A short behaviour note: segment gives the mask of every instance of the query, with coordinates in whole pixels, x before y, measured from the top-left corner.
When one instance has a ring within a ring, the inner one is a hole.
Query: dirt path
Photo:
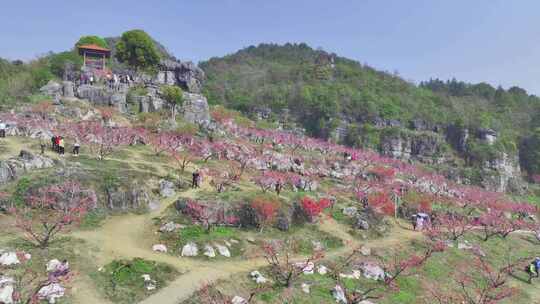
[[[139,215],[131,214],[111,217],[104,225],[94,231],[81,231],[73,233],[73,236],[83,239],[92,245],[101,249],[96,256],[96,263],[101,266],[119,258],[131,258],[138,257],[170,264],[176,268],[184,274],[164,288],[140,303],[151,304],[177,304],[191,296],[204,283],[211,283],[221,279],[226,279],[235,274],[249,271],[265,265],[265,261],[261,259],[226,261],[215,263],[157,253],[151,250],[153,237],[153,231],[152,218],[158,216],[180,196],[185,197],[193,196],[196,192],[192,189],[169,199],[163,201],[159,209],[147,214]],[[320,224],[320,229],[344,240],[346,246],[327,255],[329,257],[334,257],[342,255],[361,244],[371,245],[379,247],[391,245],[406,241],[418,236],[418,234],[398,228],[388,238],[362,242],[356,240],[346,232],[348,228],[332,219],[326,219]],[[75,303],[86,304],[104,303],[105,301],[92,292],[88,281],[82,280],[74,287],[73,294]]]
[[[193,197],[197,190],[188,190],[168,199],[162,201],[159,208],[148,213],[140,215],[128,214],[110,217],[101,227],[91,231],[73,231],[72,236],[85,240],[91,248],[100,248],[87,254],[94,259],[98,267],[102,266],[116,259],[138,257],[170,264],[183,274],[153,295],[140,303],[146,304],[177,304],[187,299],[200,288],[203,283],[211,283],[221,279],[226,279],[238,273],[247,272],[265,265],[264,259],[260,258],[248,260],[237,260],[214,262],[209,262],[188,258],[178,257],[151,251],[152,241],[156,239],[152,219],[159,216],[179,197]],[[329,218],[321,222],[319,229],[343,240],[346,246],[326,254],[328,258],[337,257],[345,254],[362,244],[374,247],[381,247],[395,245],[419,236],[419,234],[398,227],[387,237],[380,239],[368,241],[358,241],[346,232],[350,228]],[[98,291],[89,276],[85,275],[77,278],[72,289],[73,302],[81,304],[110,304]],[[130,165],[142,165],[153,167],[158,174],[165,175],[168,171],[159,163],[149,162],[133,154],[129,159],[110,158],[113,160],[123,162]],[[10,138],[4,144],[9,152],[4,154],[14,155],[23,148],[27,148],[30,143],[22,143],[16,138]],[[54,153],[47,151],[47,156],[58,158]],[[209,188],[207,184],[202,188]]]

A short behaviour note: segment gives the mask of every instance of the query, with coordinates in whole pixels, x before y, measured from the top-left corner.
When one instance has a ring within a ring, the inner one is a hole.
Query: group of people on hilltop
[[[63,137],[54,135],[51,138],[51,142],[52,150],[56,152],[62,156],[65,154],[65,141]],[[76,140],[73,146],[72,154],[75,156],[78,156],[80,151],[80,144],[78,140]],[[42,141],[41,145],[41,153],[44,154],[45,145]]]
[[[116,91],[120,90],[120,84],[125,84],[130,85],[134,80],[133,76],[128,74],[120,75],[113,73],[108,73],[103,77],[98,77],[91,73],[81,73],[80,78],[80,85],[93,85],[97,83],[103,83],[107,84],[109,88]]]

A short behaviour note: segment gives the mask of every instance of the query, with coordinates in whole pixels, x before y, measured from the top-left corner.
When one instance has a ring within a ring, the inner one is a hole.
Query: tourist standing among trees
[[[80,151],[80,144],[78,139],[75,140],[77,141],[75,141],[72,153],[74,156],[78,156]]]
[[[60,136],[58,142],[59,151],[60,155],[62,155],[63,157],[65,150],[65,143],[63,137]]]
[[[6,134],[6,124],[2,121],[0,121],[0,136],[1,138],[5,138]]]

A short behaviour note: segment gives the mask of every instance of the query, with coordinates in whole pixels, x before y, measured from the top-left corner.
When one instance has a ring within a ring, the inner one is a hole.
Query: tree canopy
[[[88,35],[90,36],[82,36],[75,45],[77,48],[81,45],[94,44],[104,48],[109,48],[109,46],[105,39],[101,37],[93,35]]]
[[[148,34],[142,30],[132,30],[123,33],[120,40],[116,46],[116,57],[120,62],[124,62],[135,68],[146,69],[156,66],[160,60],[160,54],[154,42]]]

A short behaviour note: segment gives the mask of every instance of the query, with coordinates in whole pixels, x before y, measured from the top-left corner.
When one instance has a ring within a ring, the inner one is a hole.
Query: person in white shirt
[[[3,138],[6,136],[6,124],[4,122],[0,121],[0,137]]]

